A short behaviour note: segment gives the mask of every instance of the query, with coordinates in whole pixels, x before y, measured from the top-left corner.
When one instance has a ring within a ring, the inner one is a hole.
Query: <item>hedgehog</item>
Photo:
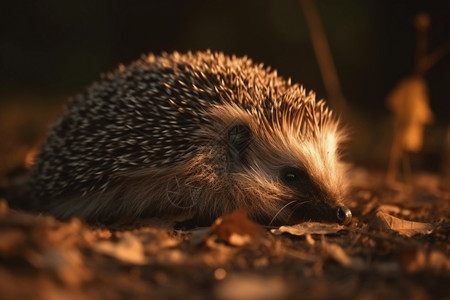
[[[209,224],[218,217],[238,209],[244,210],[250,218],[264,225],[286,225],[309,221],[337,222],[345,224],[351,220],[351,212],[345,205],[347,185],[346,178],[347,165],[341,158],[341,145],[346,135],[339,121],[323,100],[316,101],[314,92],[307,93],[303,87],[279,76],[275,70],[244,57],[231,56],[209,50],[200,52],[149,54],[126,66],[120,65],[116,71],[105,74],[82,93],[70,99],[60,119],[52,126],[31,170],[28,194],[34,209],[53,215],[60,219],[79,217],[88,221],[109,224],[119,222],[132,222],[144,218],[159,218],[205,224]]]

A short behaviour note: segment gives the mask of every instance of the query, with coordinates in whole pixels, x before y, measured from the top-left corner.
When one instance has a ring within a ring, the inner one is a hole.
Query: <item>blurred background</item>
[[[81,91],[102,73],[115,69],[120,62],[126,64],[148,52],[200,50],[209,49],[222,51],[229,54],[247,55],[257,62],[263,62],[278,70],[279,74],[316,91],[318,98],[328,98],[321,75],[302,7],[298,0],[274,1],[269,0],[249,1],[208,1],[204,0],[182,1],[121,1],[117,0],[69,1],[46,0],[36,1],[19,1],[3,1],[0,5],[0,171],[9,171],[22,164],[24,159],[44,137],[48,123],[55,119],[67,98]],[[446,1],[392,0],[359,1],[355,0],[321,0],[315,2],[326,34],[343,93],[347,103],[348,113],[345,118],[351,133],[351,140],[347,147],[347,160],[373,168],[383,169],[387,167],[393,128],[391,113],[386,107],[386,97],[400,80],[412,72],[414,62],[416,35],[413,20],[418,13],[427,12],[432,20],[428,36],[429,52],[450,40],[450,13]],[[450,74],[450,55],[446,55],[424,74],[429,90],[429,103],[435,119],[426,128],[423,148],[413,159],[413,168],[439,172],[445,153],[445,140],[450,114],[449,96]]]

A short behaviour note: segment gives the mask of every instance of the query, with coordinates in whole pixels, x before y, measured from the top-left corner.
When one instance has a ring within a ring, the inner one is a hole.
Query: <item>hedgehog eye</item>
[[[302,185],[307,182],[309,178],[307,174],[304,170],[294,167],[286,167],[288,168],[284,168],[281,172],[281,178],[286,184],[301,187],[298,185]]]
[[[297,177],[297,176],[295,172],[288,172],[284,174],[284,180],[287,182],[295,182]]]

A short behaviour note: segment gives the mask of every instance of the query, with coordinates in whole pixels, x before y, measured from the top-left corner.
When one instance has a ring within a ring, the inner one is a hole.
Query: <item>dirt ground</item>
[[[268,228],[254,224],[240,211],[220,219],[212,227],[189,230],[173,230],[154,220],[145,220],[134,228],[105,228],[88,226],[78,219],[62,222],[49,216],[35,215],[10,209],[4,199],[0,203],[0,299],[251,299],[450,299],[450,194],[444,190],[438,176],[431,174],[416,174],[410,183],[386,187],[380,174],[357,167],[352,176],[353,188],[349,204],[354,216],[351,223],[345,226],[330,224],[306,223],[288,227]]]

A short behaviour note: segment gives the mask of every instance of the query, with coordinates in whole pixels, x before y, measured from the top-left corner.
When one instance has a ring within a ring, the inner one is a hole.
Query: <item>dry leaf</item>
[[[241,234],[233,233],[229,236],[228,240],[229,244],[235,246],[242,246],[246,244],[251,241],[251,236],[247,234],[243,235]]]
[[[146,257],[145,259],[142,243],[134,236],[130,233],[124,233],[118,243],[114,243],[110,241],[100,241],[94,245],[95,250],[103,254],[109,255],[122,261],[126,263],[141,265],[146,263]]]
[[[344,249],[339,245],[334,243],[330,243],[326,242],[324,238],[322,240],[322,248],[327,255],[329,257],[340,264],[341,265],[348,268],[352,268],[354,269],[361,270],[365,267],[363,262],[361,258],[348,256]]]
[[[394,205],[387,204],[383,204],[378,207],[379,211],[380,210],[390,214],[392,213],[393,214],[399,215],[408,216],[412,215],[412,211],[407,209],[404,209]]]
[[[246,212],[242,210],[237,210],[228,215],[227,215],[222,218],[217,219],[213,226],[212,230],[213,230],[212,234],[231,245],[237,246],[241,246],[249,242],[252,238],[263,235],[264,231],[261,226],[255,223],[248,219]]]
[[[430,123],[433,117],[429,104],[427,85],[423,77],[417,76],[411,76],[402,80],[391,92],[387,98],[387,104],[390,110],[394,113],[398,137],[401,141],[402,149],[414,152],[418,152],[422,148],[424,125]]]
[[[191,234],[189,239],[189,243],[192,245],[198,245],[204,242],[208,236],[210,236],[212,231],[211,227],[200,227],[202,228],[197,228],[191,231]]]
[[[433,231],[434,227],[431,223],[425,223],[410,221],[398,218],[380,210],[378,210],[374,219],[371,224],[372,227],[378,229],[386,229],[393,230],[403,235],[410,237],[416,234],[429,234]]]
[[[322,243],[322,249],[332,258],[343,266],[348,266],[352,263],[350,258],[342,248],[342,247],[337,244],[331,243]]]
[[[282,226],[277,229],[272,229],[271,232],[276,235],[279,235],[283,233],[288,233],[292,235],[301,236],[308,234],[333,234],[345,228],[344,226],[336,224],[329,224],[317,222],[308,222],[290,226]]]

